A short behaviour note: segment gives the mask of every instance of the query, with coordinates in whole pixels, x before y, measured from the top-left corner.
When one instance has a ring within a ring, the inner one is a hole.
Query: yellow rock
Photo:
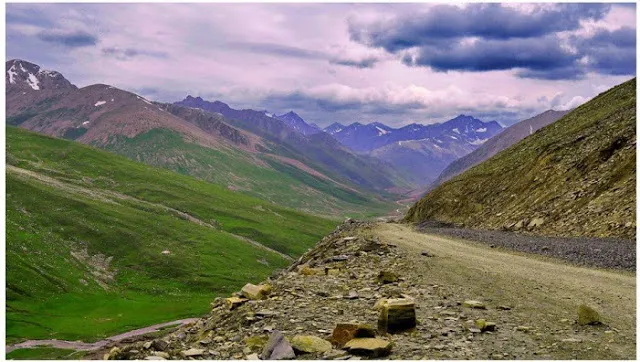
[[[353,354],[364,355],[372,357],[380,357],[388,355],[391,351],[392,347],[392,343],[386,340],[375,338],[356,338],[349,341],[345,346],[348,351]]]
[[[242,288],[241,292],[243,296],[249,299],[256,300],[266,299],[266,297],[270,294],[272,289],[270,285],[268,284],[255,285],[248,283]]]
[[[225,299],[225,301],[230,311],[231,310],[232,310],[243,304],[249,300],[245,298],[234,297],[230,297]]]
[[[407,298],[401,298],[397,299],[385,299],[379,306],[378,330],[382,333],[396,333],[415,328],[417,323],[416,319],[415,306],[414,300]]]
[[[291,345],[295,351],[306,353],[321,353],[326,352],[332,349],[331,343],[321,338],[315,336],[307,335],[295,335],[291,341]]]

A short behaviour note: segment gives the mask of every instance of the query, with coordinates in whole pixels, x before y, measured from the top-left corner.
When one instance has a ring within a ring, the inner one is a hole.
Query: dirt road
[[[634,273],[603,270],[573,266],[558,260],[514,252],[498,251],[486,245],[439,236],[416,232],[411,226],[399,224],[379,224],[373,231],[384,241],[407,250],[413,259],[414,273],[423,273],[429,282],[455,287],[460,298],[482,300],[493,306],[506,305],[514,307],[509,312],[509,318],[502,318],[507,325],[519,324],[530,327],[540,336],[540,346],[544,346],[546,351],[553,350],[553,358],[583,358],[604,359],[635,358],[636,320],[636,282]],[[605,325],[600,327],[582,327],[572,324],[576,317],[577,309],[580,304],[587,304],[600,311]],[[580,344],[580,349],[568,348],[563,352],[562,345]],[[421,251],[428,251],[436,256],[430,259],[421,255]],[[501,312],[493,312],[496,319],[506,316]]]

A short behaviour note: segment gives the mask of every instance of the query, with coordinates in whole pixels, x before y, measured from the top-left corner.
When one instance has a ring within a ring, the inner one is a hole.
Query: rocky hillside
[[[526,230],[545,235],[635,238],[636,130],[636,80],[632,79],[605,92],[568,114],[560,120],[536,132],[522,141],[432,190],[409,210],[405,220],[415,222],[434,220],[462,224],[467,227],[490,229]]]
[[[490,158],[499,152],[507,148],[532,134],[539,129],[548,125],[556,121],[568,113],[570,111],[561,111],[549,110],[530,118],[522,121],[506,129],[499,134],[491,138],[474,151],[456,160],[448,165],[433,184],[432,188],[472,167]]]

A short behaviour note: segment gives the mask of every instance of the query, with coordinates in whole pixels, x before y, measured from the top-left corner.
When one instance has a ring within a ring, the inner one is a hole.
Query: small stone
[[[401,299],[385,299],[385,302],[381,304],[378,322],[378,330],[382,333],[396,333],[415,328],[417,324],[415,309],[415,302],[411,299],[403,298]]]
[[[147,356],[143,359],[146,360],[165,360],[165,358],[158,356]]]
[[[167,359],[171,358],[170,357],[169,353],[157,351],[153,351],[151,354],[151,355],[161,357]]]
[[[436,256],[428,251],[422,251],[421,254],[422,256],[429,257],[433,257]]]
[[[276,360],[291,359],[295,358],[295,354],[293,349],[282,333],[279,331],[274,331],[271,335],[268,341],[265,345],[262,351],[261,359],[266,360]]]
[[[376,338],[355,338],[346,343],[345,347],[350,353],[358,355],[362,355],[375,358],[378,357],[383,357],[389,355],[391,351],[392,347],[392,343],[388,341]]]
[[[527,332],[531,331],[532,328],[528,326],[518,326],[517,328],[516,326],[516,331]]]
[[[152,341],[147,341],[149,342],[145,342],[143,345],[143,348],[146,349],[150,349],[152,345]]]
[[[544,218],[538,217],[535,218],[534,217],[528,225],[528,228],[531,229],[539,227],[544,224]]]
[[[244,298],[234,297],[230,297],[225,299],[226,304],[229,310],[233,310],[248,301],[248,299]]]
[[[574,338],[566,338],[568,339],[563,339],[562,342],[567,343],[581,343],[582,341],[582,340]]]
[[[248,355],[244,358],[247,360],[259,360],[259,357],[257,353],[253,353]]]
[[[505,305],[501,305],[496,308],[499,310],[505,310],[503,311],[511,310],[512,308],[511,306]]]
[[[397,282],[399,278],[397,274],[389,271],[380,271],[377,277],[377,279],[378,283],[385,284],[393,283]]]
[[[332,349],[331,343],[321,338],[315,336],[307,335],[295,335],[291,341],[291,345],[295,351],[302,353],[323,353],[328,351]]]
[[[482,302],[474,300],[468,300],[463,302],[463,306],[468,308],[477,309],[486,309],[486,305]]]
[[[579,306],[578,311],[578,325],[590,325],[601,324],[600,314],[594,309],[584,304]]]
[[[152,348],[157,351],[165,351],[167,348],[169,344],[166,341],[162,340],[154,340],[152,343]]]
[[[181,352],[181,355],[186,358],[189,357],[194,357],[201,356],[204,354],[205,350],[202,349],[192,348],[191,349],[185,350]]]
[[[488,322],[484,319],[479,319],[475,321],[475,325],[481,332],[494,331],[495,331],[496,327],[496,323],[490,322]]]
[[[359,294],[356,291],[352,290],[351,290],[345,298],[346,299],[357,299],[359,298]]]
[[[376,332],[375,332],[374,328],[367,325],[354,323],[338,323],[334,329],[332,333],[331,341],[335,344],[341,347],[345,345],[349,340],[356,338],[368,338],[375,337]]]
[[[248,282],[241,290],[242,295],[247,298],[253,300],[258,300],[265,299],[271,292],[271,286],[268,284],[255,285]]]

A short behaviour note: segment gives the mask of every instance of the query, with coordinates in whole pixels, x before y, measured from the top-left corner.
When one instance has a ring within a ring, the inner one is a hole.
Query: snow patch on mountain
[[[39,82],[36,76],[31,73],[28,74],[27,83],[35,90],[40,90],[39,83]],[[24,68],[22,68],[22,64],[20,64],[21,67],[24,71]]]
[[[95,103],[94,106],[96,107],[106,104],[106,101],[99,101]]]
[[[9,76],[9,82],[12,84],[16,83],[14,77],[17,76],[17,72],[15,70],[15,65],[12,65],[8,71],[7,72]]]

